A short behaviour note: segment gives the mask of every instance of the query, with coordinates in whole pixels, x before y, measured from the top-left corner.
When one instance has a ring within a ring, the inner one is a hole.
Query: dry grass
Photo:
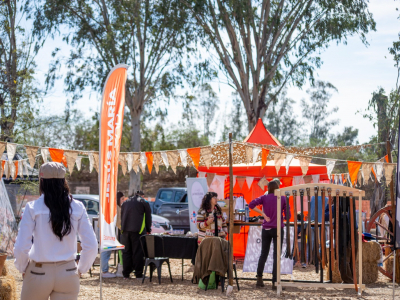
[[[167,267],[164,266],[162,272],[162,285],[158,284],[157,279],[150,283],[147,278],[143,286],[140,280],[135,279],[125,280],[121,278],[107,279],[103,279],[103,299],[108,300],[116,299],[120,300],[127,299],[164,299],[168,300],[191,299],[226,299],[225,293],[221,293],[221,289],[205,291],[201,290],[191,282],[193,268],[185,265],[184,281],[181,280],[181,260],[171,260],[172,273],[174,282],[170,283]],[[233,295],[229,298],[236,299],[352,299],[357,299],[355,289],[327,289],[305,288],[301,289],[288,287],[282,294],[280,298],[276,297],[276,292],[271,291],[271,283],[267,281],[264,289],[255,289],[255,281],[251,281],[239,280],[241,290],[238,292],[235,286]],[[84,274],[81,283],[81,287],[79,299],[86,300],[99,299],[99,269],[97,266],[92,273],[93,277],[88,274]],[[363,299],[392,299],[392,293],[391,284],[387,278],[380,274],[377,283],[367,285],[367,290],[363,292]],[[320,275],[315,273],[315,269],[312,265],[304,269],[299,266],[295,266],[294,270],[293,279],[302,280],[319,280]],[[20,294],[22,283],[22,277],[15,268],[12,261],[7,261],[9,275],[13,275],[16,279],[18,296]],[[237,263],[239,277],[255,278],[255,273],[242,273],[242,264],[239,260]],[[400,299],[400,291],[396,291],[397,299]],[[286,275],[281,278],[290,279],[291,275]],[[271,274],[266,274],[264,278],[271,278]],[[189,264],[190,260],[185,260],[185,264]],[[115,271],[111,266],[110,271]]]

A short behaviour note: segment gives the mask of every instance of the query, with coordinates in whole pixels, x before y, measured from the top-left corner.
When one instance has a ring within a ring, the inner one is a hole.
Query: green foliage
[[[359,35],[363,43],[367,45],[366,34],[371,30],[375,30],[375,23],[365,0],[327,1],[293,0],[282,0],[278,1],[264,0],[249,1],[245,0],[230,0],[226,1],[212,0],[184,0],[199,28],[202,44],[206,49],[213,48],[217,56],[216,64],[228,80],[228,84],[236,90],[243,102],[248,120],[248,130],[252,128],[260,117],[263,117],[269,106],[288,83],[301,87],[308,80],[314,83],[314,70],[321,66],[322,62],[319,56],[322,50],[335,42],[346,42],[348,36]]]
[[[34,39],[31,32],[23,26],[20,20],[25,19],[25,25],[33,12],[33,8],[29,6],[29,1],[15,1],[5,0],[0,3],[0,113],[1,141],[10,141],[14,139],[24,127],[26,122],[30,122],[36,112],[37,105],[40,101],[40,92],[37,87],[37,83],[34,77],[36,65],[34,59],[40,46]]]
[[[230,112],[223,112],[223,126],[221,140],[223,142],[227,142],[229,139],[229,133],[232,133],[232,139],[235,141],[241,141],[247,136],[246,123],[243,118],[245,114],[243,107],[243,103],[237,93],[232,93],[232,106]]]

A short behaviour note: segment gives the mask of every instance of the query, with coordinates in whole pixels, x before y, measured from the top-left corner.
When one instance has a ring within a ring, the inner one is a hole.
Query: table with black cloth
[[[182,281],[183,279],[183,266],[184,268],[183,259],[190,259],[192,264],[194,265],[197,251],[198,248],[197,237],[175,236],[162,235],[164,246],[164,256],[162,250],[162,246],[158,244],[157,239],[156,240],[156,256],[163,256],[167,257],[171,259],[182,259]],[[144,238],[142,242],[145,242]]]

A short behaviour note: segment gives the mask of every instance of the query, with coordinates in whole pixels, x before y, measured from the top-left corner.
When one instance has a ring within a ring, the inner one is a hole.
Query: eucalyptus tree
[[[173,95],[175,88],[183,84],[183,79],[194,64],[186,61],[189,65],[184,64],[186,54],[192,52],[191,43],[195,36],[185,9],[180,1],[174,0],[42,0],[42,11],[37,16],[35,24],[36,32],[40,37],[49,33],[62,35],[64,41],[71,45],[72,49],[65,65],[68,70],[64,80],[67,92],[71,94],[73,101],[79,98],[83,89],[88,87],[97,92],[101,92],[106,76],[113,66],[119,63],[124,63],[130,66],[126,86],[126,104],[130,111],[131,138],[131,145],[130,150],[136,152],[141,150],[140,126],[142,113],[146,105],[151,105],[154,110],[161,101],[168,101]],[[47,84],[52,85],[57,77],[63,61],[60,57],[56,55],[47,78]],[[131,171],[129,191],[131,195],[140,185],[140,177]],[[61,49],[59,45],[55,50],[54,55]],[[149,111],[153,110],[148,106]]]
[[[181,0],[191,10],[193,18],[197,23],[204,38],[202,45],[208,49],[213,48],[217,59],[213,59],[227,78],[227,82],[239,95],[244,105],[247,117],[249,132],[259,119],[263,117],[270,104],[274,102],[277,96],[288,83],[301,87],[308,79],[313,82],[315,69],[321,66],[322,62],[319,56],[322,50],[332,44],[346,41],[349,36],[358,35],[367,46],[366,34],[371,30],[375,30],[375,23],[371,14],[368,9],[368,0],[334,0],[330,1],[322,0]]]
[[[30,15],[36,10],[30,5],[29,1],[4,0],[0,2],[0,121],[1,135],[0,139],[3,141],[10,141],[14,140],[18,125],[30,121],[35,113],[36,104],[40,98],[40,93],[34,78],[36,65],[35,60],[36,55],[41,45],[37,41],[32,34],[32,29],[29,22]]]

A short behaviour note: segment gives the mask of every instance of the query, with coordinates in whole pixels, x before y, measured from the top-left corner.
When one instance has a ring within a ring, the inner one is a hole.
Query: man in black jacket
[[[122,204],[121,211],[121,229],[122,233],[121,238],[121,243],[126,247],[123,251],[123,274],[124,278],[129,278],[132,271],[135,271],[136,278],[142,278],[143,274],[144,260],[144,254],[140,242],[140,237],[145,234],[151,232],[151,226],[152,222],[151,209],[149,203],[141,197],[145,194],[141,191],[138,191],[135,196],[131,197]]]

